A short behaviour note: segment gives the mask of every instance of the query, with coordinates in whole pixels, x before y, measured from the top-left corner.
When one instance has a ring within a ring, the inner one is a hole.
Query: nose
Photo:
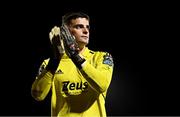
[[[84,34],[88,34],[89,33],[89,29],[87,28],[83,28],[83,32]]]

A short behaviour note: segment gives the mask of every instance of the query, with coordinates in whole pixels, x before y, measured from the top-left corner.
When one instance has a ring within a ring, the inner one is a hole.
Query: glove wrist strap
[[[77,54],[77,55],[72,56],[71,58],[75,65],[80,69],[82,69],[82,66],[81,66],[83,62],[84,64],[85,60],[85,59],[81,57]]]
[[[46,68],[46,70],[51,72],[53,75],[56,71],[56,70],[58,67],[60,60],[59,59],[51,58],[50,59]]]

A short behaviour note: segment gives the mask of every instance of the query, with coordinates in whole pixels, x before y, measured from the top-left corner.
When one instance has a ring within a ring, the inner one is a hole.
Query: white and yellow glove
[[[51,71],[51,73],[55,73],[56,70],[58,66],[61,59],[61,58],[65,52],[64,48],[63,41],[60,37],[60,28],[56,26],[54,26],[51,30],[49,34],[49,37],[51,45],[51,52],[50,59],[46,68],[46,69]]]

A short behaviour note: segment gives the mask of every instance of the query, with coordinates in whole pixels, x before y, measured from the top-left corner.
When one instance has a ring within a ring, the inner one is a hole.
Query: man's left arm
[[[94,88],[100,93],[105,92],[108,88],[110,84],[112,78],[113,70],[113,61],[112,56],[108,53],[101,53],[99,58],[97,61],[97,66],[95,67],[87,61],[86,61],[82,64],[82,68],[81,71],[85,73],[86,76],[85,77],[87,81],[88,81],[92,88]]]

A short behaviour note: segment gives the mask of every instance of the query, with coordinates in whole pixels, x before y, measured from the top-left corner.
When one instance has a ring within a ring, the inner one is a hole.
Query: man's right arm
[[[31,91],[32,97],[39,101],[44,100],[44,99],[47,95],[51,87],[53,77],[60,62],[61,58],[63,55],[65,51],[64,52],[64,48],[62,40],[60,37],[60,28],[56,26],[54,26],[51,30],[49,34],[50,44],[51,49],[51,53],[50,58],[44,61],[43,62],[40,66],[38,75],[37,75],[35,80],[32,85]]]
[[[41,65],[39,69],[38,75],[37,75],[35,80],[32,85],[31,89],[31,93],[32,97],[38,101],[44,100],[51,88],[52,81],[53,77],[53,75],[50,71],[46,70],[47,60],[45,60]]]

